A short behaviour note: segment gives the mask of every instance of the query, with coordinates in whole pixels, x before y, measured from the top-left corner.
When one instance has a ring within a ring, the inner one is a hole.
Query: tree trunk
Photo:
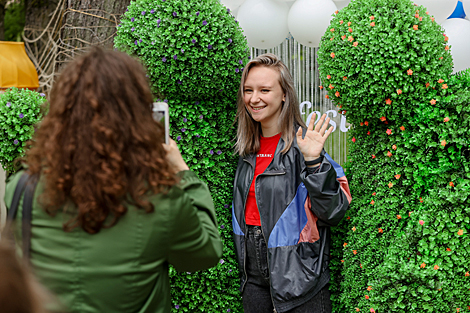
[[[82,53],[88,46],[99,46],[110,49],[113,49],[113,40],[119,23],[120,17],[125,11],[131,0],[103,0],[99,1],[93,0],[66,0],[66,6],[61,33],[62,42],[58,57],[58,69],[62,67],[63,63],[68,61],[76,55]]]

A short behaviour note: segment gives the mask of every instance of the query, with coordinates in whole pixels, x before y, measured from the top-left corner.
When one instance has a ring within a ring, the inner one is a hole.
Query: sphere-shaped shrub
[[[116,47],[130,54],[136,55],[143,61],[146,66],[155,91],[161,98],[171,98],[177,95],[178,99],[216,99],[224,96],[224,93],[232,93],[237,90],[243,65],[247,63],[248,58],[247,45],[238,23],[226,8],[222,6],[218,0],[192,1],[164,1],[143,0],[132,2],[120,23],[115,41]]]
[[[39,122],[42,117],[41,107],[45,100],[45,95],[37,92],[26,89],[20,89],[13,87],[6,90],[5,93],[0,95],[0,163],[10,174],[15,172],[14,160],[24,155],[24,145],[32,136],[34,132],[34,126]]]
[[[384,116],[388,120],[393,120],[416,101],[420,101],[427,88],[440,88],[439,79],[446,79],[452,71],[452,59],[449,51],[448,38],[443,34],[442,29],[423,6],[417,6],[408,0],[355,0],[335,15],[322,39],[318,55],[323,88],[328,89],[328,97],[341,106],[347,113],[350,122],[377,121]]]

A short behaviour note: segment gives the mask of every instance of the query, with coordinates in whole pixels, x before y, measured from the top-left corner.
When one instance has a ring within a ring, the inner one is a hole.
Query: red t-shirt
[[[260,217],[256,201],[255,192],[255,182],[258,175],[264,172],[273,159],[276,148],[280,138],[281,138],[281,133],[271,137],[264,137],[260,136],[260,148],[256,156],[256,164],[255,169],[254,178],[250,187],[246,203],[245,214],[245,220],[247,225],[261,226]]]

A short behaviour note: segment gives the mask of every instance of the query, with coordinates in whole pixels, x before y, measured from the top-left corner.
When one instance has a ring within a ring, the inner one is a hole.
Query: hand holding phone
[[[168,145],[170,143],[169,138],[169,113],[168,104],[164,102],[154,102],[153,105],[153,116],[154,120],[158,122],[162,125],[164,129],[165,143],[166,144]]]

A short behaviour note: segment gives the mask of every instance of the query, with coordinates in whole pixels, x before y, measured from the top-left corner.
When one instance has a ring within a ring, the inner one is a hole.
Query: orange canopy
[[[34,89],[39,88],[38,76],[35,68],[32,62],[27,55],[25,49],[23,42],[10,42],[0,41],[0,89],[12,87]]]

